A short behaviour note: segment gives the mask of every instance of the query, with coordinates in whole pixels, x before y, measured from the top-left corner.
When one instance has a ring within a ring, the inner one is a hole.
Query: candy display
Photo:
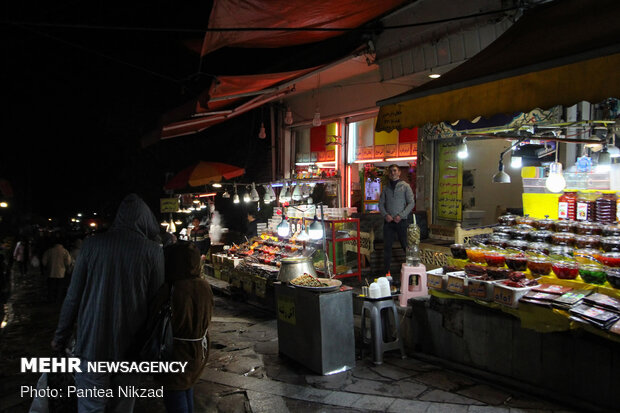
[[[451,252],[454,258],[461,259],[466,259],[468,258],[467,253],[465,246],[466,245],[460,244],[452,244],[450,247]]]
[[[490,251],[483,254],[484,258],[484,259],[488,266],[497,267],[503,267],[505,263],[505,257],[502,253]]]
[[[606,271],[607,280],[614,288],[619,289],[620,289],[620,268],[608,268]]]
[[[601,240],[601,248],[606,252],[620,252],[620,236],[610,236],[608,237],[602,237]]]
[[[512,270],[517,271],[525,271],[527,267],[527,256],[524,254],[512,254],[506,256],[506,263],[508,267]]]
[[[604,253],[599,256],[600,257],[599,259],[603,264],[607,266],[616,268],[620,267],[620,252],[607,252],[609,253]]]
[[[471,262],[478,263],[486,263],[484,256],[485,250],[481,248],[473,247],[471,247],[466,249],[466,253],[468,258]]]

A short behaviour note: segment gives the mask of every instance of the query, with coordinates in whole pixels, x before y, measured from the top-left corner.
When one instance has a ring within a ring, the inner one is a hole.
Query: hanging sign
[[[179,203],[177,198],[161,198],[160,201],[160,212],[164,213],[168,213],[177,212],[179,209]]]
[[[437,193],[437,218],[446,220],[459,221],[462,219],[462,162],[457,156],[458,146],[442,144],[439,147],[438,165],[439,175]]]

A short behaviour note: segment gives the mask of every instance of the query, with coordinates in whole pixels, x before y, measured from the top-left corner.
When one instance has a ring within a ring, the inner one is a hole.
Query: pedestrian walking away
[[[200,251],[193,243],[182,241],[171,245],[165,249],[165,283],[160,289],[151,307],[151,318],[155,317],[159,309],[167,302],[172,286],[172,329],[174,337],[172,360],[189,362],[184,372],[180,373],[159,374],[155,376],[155,380],[164,387],[164,393],[163,400],[168,413],[191,413],[193,409],[193,387],[207,363],[208,355],[208,331],[213,311],[213,294],[209,283],[201,277],[201,260]]]
[[[142,343],[148,315],[149,304],[164,281],[164,259],[159,237],[159,225],[154,215],[142,199],[135,194],[130,194],[122,201],[112,226],[107,232],[85,239],[74,269],[70,286],[62,308],[52,347],[57,352],[65,347],[72,333],[74,323],[77,319],[76,340],[74,354],[81,359],[82,373],[76,373],[75,379],[78,389],[107,389],[111,389],[116,395],[118,387],[139,385],[141,377],[136,374],[89,373],[87,367],[88,361],[131,361],[137,359],[137,353]],[[101,412],[105,411],[132,412],[135,401],[135,397],[79,397],[78,402],[78,412]]]

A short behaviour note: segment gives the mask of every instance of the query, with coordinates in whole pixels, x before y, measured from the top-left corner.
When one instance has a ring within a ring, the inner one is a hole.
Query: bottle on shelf
[[[577,202],[576,219],[580,221],[586,221],[595,222],[596,216],[596,200],[599,196],[598,191],[594,190],[581,190],[578,195]]]
[[[559,199],[558,214],[558,219],[571,220],[576,220],[577,200],[577,190],[567,189]]]
[[[617,202],[618,200],[615,191],[601,191],[601,195],[596,201],[596,222],[604,224],[610,224],[616,221],[617,213]]]

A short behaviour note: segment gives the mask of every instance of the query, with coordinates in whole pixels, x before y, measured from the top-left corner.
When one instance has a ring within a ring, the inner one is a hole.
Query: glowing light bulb
[[[459,148],[457,153],[457,157],[460,159],[466,159],[468,156],[468,150],[467,145],[465,140],[465,138],[460,146],[459,144]]]
[[[566,186],[566,182],[563,176],[562,171],[562,164],[558,162],[554,162],[550,164],[550,172],[548,177],[545,183],[545,186],[550,192],[557,193],[561,192]]]
[[[511,159],[511,167],[514,168],[521,168],[522,166],[522,157],[518,156],[512,156]]]
[[[283,218],[281,222],[278,226],[277,228],[277,232],[280,237],[285,237],[289,235],[290,231],[290,227],[288,221],[284,215]]]

